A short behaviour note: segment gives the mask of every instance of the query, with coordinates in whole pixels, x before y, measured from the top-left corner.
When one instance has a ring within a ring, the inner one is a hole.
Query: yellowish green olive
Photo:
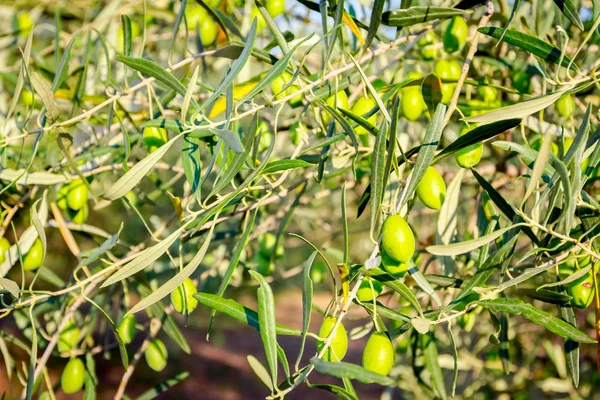
[[[271,86],[272,91],[276,99],[279,99],[287,97],[295,93],[299,93],[290,99],[289,103],[292,107],[296,107],[302,104],[303,98],[302,94],[297,92],[301,89],[299,85],[293,84],[284,89],[288,83],[292,80],[293,76],[289,73],[284,71],[284,72],[273,80]]]
[[[555,106],[556,110],[561,117],[566,119],[572,116],[575,109],[575,104],[573,96],[568,94],[562,96],[556,101]]]
[[[130,314],[121,320],[117,326],[117,331],[123,342],[126,345],[132,342],[135,336],[136,330],[136,319],[134,314]]]
[[[409,266],[408,262],[400,262],[394,259],[388,255],[386,251],[382,247],[381,252],[381,264],[384,270],[390,274],[396,277],[403,277],[408,270]]]
[[[364,368],[371,371],[382,375],[387,376],[395,364],[395,353],[393,345],[386,333],[382,332],[374,332],[369,338],[364,348],[362,362]]]
[[[331,344],[326,351],[323,359],[332,362],[337,362],[342,360],[346,354],[348,347],[348,340],[347,333],[341,322],[333,333]],[[324,319],[319,332],[319,338],[327,339],[332,332],[334,326],[337,321],[335,317],[329,316]],[[323,341],[318,341],[317,346],[319,352],[323,349],[325,342]]]
[[[80,358],[71,358],[63,371],[61,378],[61,386],[64,393],[68,394],[72,394],[80,391],[83,387],[85,379],[85,366]]]
[[[366,113],[367,113],[376,107],[377,103],[372,97],[368,96],[369,97],[360,97],[353,105],[350,111],[355,114],[360,116],[364,118]],[[354,130],[357,135],[365,135],[369,133],[365,127],[359,126]],[[377,116],[376,113],[365,119],[374,126],[377,122]]]
[[[445,199],[446,191],[446,186],[442,177],[436,169],[430,166],[426,171],[418,185],[416,190],[418,198],[421,200],[426,207],[436,210],[440,209]]]
[[[589,307],[593,300],[595,292],[594,288],[592,271],[591,270],[584,275],[570,283],[566,287],[566,291],[572,298],[571,302],[575,307],[580,308],[585,308]]]
[[[455,158],[459,166],[463,168],[470,168],[476,165],[480,162],[482,156],[483,150],[483,143],[480,142],[464,148],[455,153]],[[462,136],[474,128],[473,124],[471,127],[464,127],[461,131],[460,136]]]
[[[8,250],[10,248],[10,244],[8,240],[4,237],[3,237],[1,238],[0,239],[0,264],[4,262],[5,258],[5,254]]]
[[[267,11],[271,17],[275,17],[280,15],[284,13],[285,9],[285,0],[266,0],[265,3],[265,7]]]
[[[69,217],[74,224],[84,224],[87,220],[89,212],[89,208],[87,204],[85,204],[82,208],[77,211],[75,211],[69,208],[68,213]]]
[[[359,288],[357,292],[357,298],[362,302],[372,302],[374,298],[376,298],[381,293],[383,289],[382,284],[378,280],[367,277],[366,276]]]
[[[348,98],[346,92],[342,90],[330,97],[326,100],[326,104],[330,107],[336,109],[341,108],[348,109]],[[332,117],[329,112],[322,112],[323,120],[327,125],[331,121]]]
[[[28,253],[25,256],[23,260],[23,269],[27,271],[32,271],[38,269],[42,265],[43,255],[43,244],[39,238],[34,241],[34,242]]]
[[[415,240],[413,232],[407,222],[400,215],[390,215],[385,221],[382,227],[381,236],[381,244],[384,251],[393,259],[400,262],[408,262],[414,253],[415,249]]]
[[[277,236],[271,232],[267,232],[259,237],[259,252],[266,258],[270,258],[274,247],[277,241]],[[278,258],[283,256],[284,252],[283,245],[279,243],[276,250],[275,255]]]
[[[162,371],[166,367],[168,356],[167,349],[163,342],[159,339],[154,339],[149,342],[148,346],[145,351],[145,359],[149,367],[154,370],[158,372]]]
[[[168,135],[166,129],[162,128],[154,127],[146,127],[143,131],[143,140],[145,145],[148,152],[151,153],[155,151],[164,144],[168,141]]]
[[[71,318],[66,325],[59,335],[58,343],[57,347],[59,352],[62,353],[68,352],[76,348],[78,343],[80,332],[79,328],[77,326],[75,321]]]
[[[198,301],[192,296],[197,293],[197,289],[195,285],[191,279],[188,278],[171,293],[171,301],[175,309],[178,313],[183,314],[186,309],[189,314],[197,307]]]

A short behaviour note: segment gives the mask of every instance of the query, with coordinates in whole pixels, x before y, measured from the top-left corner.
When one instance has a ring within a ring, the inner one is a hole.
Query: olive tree
[[[155,371],[156,380],[140,398],[152,399],[190,376],[175,363],[161,373],[177,353],[195,354],[186,337],[192,325],[210,335],[228,317],[257,330],[248,340],[260,343],[264,351],[248,355],[248,364],[263,384],[266,399],[283,398],[301,387],[347,399],[365,398],[365,384],[376,385],[384,397],[495,397],[502,393],[517,397],[538,391],[588,396],[599,388],[595,368],[600,309],[597,279],[600,210],[597,185],[600,142],[598,123],[598,59],[600,8],[590,1],[417,1],[207,0],[98,2],[75,0],[66,5],[17,1],[9,14],[11,30],[3,47],[0,152],[0,311],[8,329],[0,331],[0,347],[8,380],[20,388],[14,397],[47,398],[79,392],[91,400],[104,385],[95,360],[112,355],[123,374],[113,398],[122,399],[143,363]],[[278,303],[291,292],[301,312],[294,324],[278,323]],[[61,364],[61,380],[48,373],[50,358]],[[356,345],[362,349],[362,363],[345,357]],[[329,303],[317,304],[316,293],[328,293]],[[293,349],[280,343],[286,335],[298,345]],[[237,295],[251,292],[255,303]]]

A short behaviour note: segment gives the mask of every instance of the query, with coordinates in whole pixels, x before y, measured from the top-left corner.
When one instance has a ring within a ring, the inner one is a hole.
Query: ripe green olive
[[[443,80],[458,80],[460,76],[461,70],[461,65],[455,60],[438,59],[434,65],[434,72],[436,76]],[[454,91],[456,87],[456,83],[442,83],[441,87],[442,95],[442,104],[448,104],[452,97]]]
[[[69,208],[68,210],[68,214],[71,221],[75,224],[84,224],[87,220],[89,212],[89,208],[87,204],[85,204],[82,208],[77,211],[75,211]]]
[[[378,280],[366,277],[361,284],[357,292],[357,298],[362,302],[372,302],[374,298],[376,298],[382,292],[383,288],[382,284]]]
[[[217,24],[209,13],[201,6],[194,4],[189,7],[189,10],[186,10],[186,16],[188,25],[192,30],[196,30],[196,26],[200,33],[201,41],[203,46],[208,46],[215,42],[217,35]]]
[[[400,101],[402,101],[400,105],[402,114],[410,121],[415,121],[422,115],[424,100],[420,88],[412,88],[402,91],[401,97]]]
[[[162,128],[154,127],[146,127],[143,131],[143,141],[146,148],[149,153],[151,153],[155,151],[164,144],[168,141],[168,135],[166,129]]]
[[[386,376],[388,375],[395,363],[395,353],[393,345],[386,333],[382,332],[374,332],[369,338],[366,344],[363,352],[362,363],[364,368],[373,372]]]
[[[68,184],[64,184],[66,185],[62,185],[57,194],[57,203],[58,207],[64,210],[67,210],[68,206],[67,201],[67,197],[70,189],[70,185]]]
[[[165,367],[167,363],[168,355],[167,349],[163,342],[159,339],[154,339],[149,342],[148,346],[145,351],[145,359],[149,367],[154,370],[158,372],[162,371]]]
[[[567,284],[566,289],[567,293],[572,297],[571,302],[575,307],[580,308],[587,308],[593,301],[595,292],[593,282],[593,278],[592,271],[590,271],[574,281]]]
[[[34,94],[31,90],[25,89],[21,91],[20,97],[24,105],[32,105],[34,102]]]
[[[123,342],[126,345],[132,342],[135,336],[136,330],[136,319],[134,314],[128,315],[119,322],[117,326],[117,331]]]
[[[261,275],[266,276],[270,275],[274,272],[275,264],[271,261],[270,256],[266,256],[259,252],[256,252],[254,256],[254,262],[256,265],[256,269]]]
[[[58,352],[63,353],[68,352],[76,348],[79,339],[80,331],[76,324],[76,322],[71,318],[66,325],[59,335],[58,344]]]
[[[87,204],[88,196],[88,191],[86,186],[84,182],[80,179],[76,179],[69,184],[68,194],[66,199],[68,207],[73,210],[78,210]]]
[[[571,117],[575,109],[575,104],[574,99],[572,95],[564,95],[556,101],[555,106],[556,110],[561,117],[565,119]]]
[[[289,73],[284,71],[284,72],[273,80],[271,86],[272,91],[276,99],[281,99],[298,92],[301,89],[299,85],[293,84],[289,86],[284,90],[284,87],[292,80],[293,76]],[[302,94],[300,93],[295,96],[288,101],[292,107],[296,107],[302,104],[303,98]]]
[[[265,9],[266,7],[267,11],[271,17],[275,17],[280,15],[284,13],[285,9],[285,0],[266,0],[265,5]]]
[[[381,244],[384,251],[393,259],[400,262],[408,262],[414,253],[415,249],[415,240],[413,232],[407,222],[400,215],[390,215],[385,221],[382,227],[381,236]]]
[[[531,79],[529,75],[526,71],[522,70],[517,70],[513,72],[512,79],[513,87],[521,93],[529,93],[530,89],[530,79]]]
[[[359,98],[353,105],[350,111],[359,116],[364,117],[364,115],[376,107],[377,103],[371,96]],[[369,133],[364,127],[358,126],[355,130],[356,135],[365,135]],[[376,113],[365,119],[373,125],[376,125],[377,119]]]
[[[75,393],[81,390],[84,384],[85,376],[85,366],[80,358],[71,358],[63,371],[61,378],[61,386],[64,393],[69,394]]]
[[[418,198],[422,201],[424,205],[431,209],[438,210],[440,209],[445,199],[446,191],[446,186],[442,177],[436,169],[430,166],[426,171],[418,185],[416,190]]]
[[[175,309],[178,313],[183,314],[185,309],[189,314],[197,307],[198,301],[192,296],[197,292],[197,288],[191,279],[188,278],[171,293],[171,301]]]
[[[327,275],[327,268],[324,262],[320,261],[317,261],[312,265],[310,274],[312,280],[315,284],[319,284],[323,283]]]
[[[478,92],[481,99],[487,104],[495,104],[498,96],[498,90],[494,87],[485,85],[483,86],[479,86],[478,88]]]
[[[483,143],[480,142],[475,144],[468,146],[460,150],[455,154],[455,158],[459,166],[463,168],[470,168],[478,164],[481,159],[483,150]],[[471,130],[475,126],[467,127],[465,126],[461,131],[460,136],[462,136]]]
[[[423,60],[432,60],[438,57],[439,51],[438,47],[435,45],[436,39],[435,34],[433,30],[429,30],[417,43],[419,47],[419,54]]]
[[[31,271],[35,270],[41,266],[43,257],[43,244],[39,238],[35,240],[35,241],[29,251],[25,256],[23,260],[23,269],[27,271]]]
[[[27,11],[22,11],[24,12],[20,12],[17,16],[17,28],[19,31],[19,36],[23,37],[27,37],[29,34],[33,26],[33,22],[31,18],[30,13]]]
[[[10,248],[10,244],[8,240],[6,238],[2,237],[1,239],[0,237],[0,264],[4,262],[5,258],[5,254],[8,249]]]
[[[474,326],[476,318],[476,316],[474,312],[469,312],[467,313],[461,314],[458,318],[458,323],[461,328],[467,332],[470,332]]]
[[[381,252],[381,264],[386,271],[390,274],[396,277],[401,277],[405,275],[409,268],[409,264],[405,262],[401,262],[397,261],[388,255],[382,247]]]
[[[343,325],[340,323],[333,334],[331,343],[324,355],[323,359],[330,362],[337,362],[342,360],[346,354],[348,347],[348,340],[347,333]],[[324,319],[318,334],[324,340],[328,338],[332,331],[334,325],[337,321],[335,317],[329,316]],[[317,344],[318,351],[320,352],[324,346],[325,341],[319,341]]]
[[[335,109],[339,108],[348,109],[348,98],[346,92],[342,90],[330,97],[326,100],[326,104],[330,107]],[[327,125],[331,121],[332,117],[329,112],[323,112],[323,120]]]
[[[447,26],[443,36],[443,40],[444,48],[446,52],[451,53],[459,51],[464,47],[468,33],[468,26],[462,16],[456,16],[451,19]]]
[[[259,252],[266,258],[270,258],[274,247],[277,241],[277,236],[271,232],[267,232],[259,237]],[[279,243],[276,250],[275,255],[278,258],[283,256],[284,252],[283,246]]]

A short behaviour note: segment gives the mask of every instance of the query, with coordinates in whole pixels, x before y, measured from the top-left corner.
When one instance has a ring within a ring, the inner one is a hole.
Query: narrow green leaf
[[[115,200],[123,196],[137,185],[146,175],[152,168],[164,155],[179,138],[182,135],[180,134],[161,146],[155,151],[151,153],[135,165],[112,185],[102,196],[108,200]]]
[[[439,362],[438,351],[434,333],[432,330],[427,335],[423,336],[423,350],[425,358],[425,365],[431,376],[431,380],[434,387],[440,397],[445,400],[447,399],[447,394],[443,377],[443,374]]]
[[[184,97],[186,96],[187,89],[182,83],[169,72],[154,61],[138,58],[123,56],[115,56],[115,60],[116,60],[143,74],[150,76],[170,88],[174,90],[179,94]],[[194,106],[198,108],[198,105],[193,98],[192,101]]]
[[[554,2],[561,11],[579,30],[584,31],[584,26],[579,15],[579,10],[576,4],[571,0],[554,0]]]
[[[156,398],[162,395],[169,389],[183,381],[189,377],[189,372],[183,372],[178,374],[173,377],[166,380],[161,383],[157,384],[152,388],[148,390],[138,397],[137,396],[136,400],[151,400]]]
[[[69,63],[71,59],[72,49],[74,43],[83,31],[79,30],[73,35],[64,50],[61,60],[57,69],[55,75],[51,88],[51,91],[54,92],[61,87],[68,75],[68,71]]]
[[[106,280],[101,287],[107,287],[115,283],[135,274],[154,262],[167,251],[170,246],[179,238],[185,227],[181,227],[155,245],[146,249],[141,252],[133,259],[119,269]]]
[[[248,354],[247,359],[250,366],[259,379],[273,392],[274,386],[273,388],[273,383],[270,376],[268,372],[261,362],[253,356]]]
[[[370,20],[367,37],[364,44],[363,49],[368,49],[371,44],[376,36],[377,32],[382,20],[382,15],[385,4],[385,0],[374,0],[373,5],[371,9],[371,15]]]
[[[388,386],[393,384],[395,382],[390,378],[376,373],[354,364],[343,362],[329,362],[313,357],[310,361],[317,372],[330,375],[339,378],[350,378],[365,383],[375,383]]]
[[[435,245],[429,246],[425,249],[431,254],[439,256],[454,256],[470,252],[496,239],[515,227],[524,225],[524,223],[518,223],[493,232],[475,239],[469,240],[462,242],[445,245]]]
[[[542,40],[513,29],[507,29],[504,33],[504,29],[497,27],[491,27],[487,26],[478,29],[479,32],[497,39],[501,38],[505,42],[522,49],[539,57],[546,61],[551,62],[556,64],[560,63],[563,67],[568,68],[571,61],[569,57],[565,55],[561,62],[561,50]],[[573,62],[572,68],[577,70],[576,66]]]
[[[385,25],[395,27],[404,27],[439,19],[444,19],[456,16],[462,15],[466,12],[460,9],[444,7],[415,6],[405,9],[401,9],[393,11],[384,12],[382,16],[382,23]]]
[[[225,299],[219,296],[206,293],[197,293],[193,295],[201,304],[214,309],[242,322],[243,322],[254,328],[258,331],[260,330],[259,326],[258,315],[255,311],[243,306],[237,302],[231,299]],[[288,335],[299,336],[302,334],[298,329],[290,328],[277,324],[276,327],[276,331],[278,335]]]
[[[549,313],[538,309],[529,304],[523,302],[517,299],[508,299],[501,298],[497,299],[489,299],[476,302],[483,307],[489,309],[494,312],[504,312],[515,315],[521,315],[529,320],[542,326],[554,333],[560,336],[582,343],[596,343],[596,341],[583,332],[566,322],[560,319],[555,317]]]
[[[388,130],[387,127],[387,122],[383,121],[376,138],[371,161],[371,177],[370,181],[372,189],[371,194],[370,231],[371,237],[373,237],[373,233],[377,231],[377,223],[379,216],[381,202],[383,198],[384,189],[383,185],[384,179],[384,172],[386,157],[386,143]]]

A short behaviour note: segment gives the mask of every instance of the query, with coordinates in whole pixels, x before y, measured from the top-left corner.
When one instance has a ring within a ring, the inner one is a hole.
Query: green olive
[[[281,75],[277,76],[272,82],[271,87],[273,93],[276,99],[281,99],[298,92],[301,89],[299,85],[293,84],[284,89],[288,83],[292,80],[293,76],[289,73],[284,71]],[[292,107],[296,107],[302,104],[303,99],[303,95],[299,93],[288,101]]]
[[[74,224],[84,224],[87,220],[89,212],[89,208],[87,204],[85,204],[80,210],[76,211],[70,209],[69,207],[68,212],[69,217]]]
[[[460,150],[455,154],[455,158],[459,166],[463,168],[470,168],[476,165],[480,162],[482,156],[483,148],[483,143],[480,142],[475,144],[468,146]],[[460,136],[462,136],[471,130],[475,126],[467,127],[465,126],[461,131]]]
[[[432,60],[438,57],[439,50],[435,44],[436,40],[435,34],[433,30],[429,30],[417,43],[419,47],[419,54],[423,60]]]
[[[271,275],[274,271],[275,266],[273,262],[271,261],[270,256],[264,256],[261,252],[257,252],[254,257],[254,261],[257,265],[256,269],[262,276],[267,276]]]
[[[25,89],[21,91],[20,97],[24,105],[33,105],[34,103],[35,98],[34,97],[34,93],[30,90]]]
[[[373,278],[366,277],[361,284],[357,292],[357,298],[362,302],[372,302],[374,298],[376,298],[382,292],[383,288],[382,283]]]
[[[146,127],[143,131],[143,141],[149,154],[155,151],[164,144],[168,141],[168,135],[166,129],[162,128],[154,127]]]
[[[130,314],[121,320],[117,326],[117,330],[120,337],[125,345],[126,345],[132,342],[135,336],[136,330],[136,319],[134,314]]]
[[[514,71],[512,77],[513,87],[521,93],[529,93],[530,89],[530,78],[529,74],[525,71],[521,70],[516,70],[518,71]]]
[[[148,346],[145,351],[145,359],[149,367],[154,370],[158,372],[162,371],[165,367],[167,363],[168,354],[167,349],[163,342],[159,339],[154,339],[149,342]]]
[[[446,191],[446,186],[442,177],[436,169],[432,167],[428,167],[426,171],[418,185],[416,190],[418,198],[423,202],[423,204],[429,208],[436,210],[440,209],[445,199]]]
[[[369,338],[366,344],[363,352],[362,363],[364,368],[373,372],[386,376],[388,375],[395,363],[395,353],[393,345],[386,333],[382,332],[374,332]]]
[[[478,91],[479,95],[483,101],[487,104],[495,104],[498,97],[498,90],[494,87],[486,85],[483,85],[478,87]]]
[[[593,301],[595,292],[594,288],[592,271],[588,271],[586,274],[573,281],[566,285],[566,291],[572,298],[571,302],[575,307],[580,308],[587,308]]]
[[[347,333],[343,325],[340,323],[333,334],[331,344],[326,351],[323,359],[332,362],[337,362],[342,360],[346,354],[348,347],[348,340]],[[337,321],[335,317],[329,316],[324,319],[318,334],[324,340],[328,338],[332,331],[333,327]],[[320,352],[324,346],[325,342],[320,340],[317,344],[318,351]]]
[[[339,108],[348,109],[348,98],[346,92],[342,90],[330,97],[326,100],[326,104],[330,107],[335,109]],[[331,121],[332,115],[328,112],[323,112],[323,120],[327,125]]]
[[[315,284],[319,284],[323,283],[327,275],[327,268],[324,262],[320,261],[316,262],[312,265],[310,274],[312,280]]]
[[[38,269],[42,265],[43,253],[43,246],[42,242],[38,237],[35,241],[29,251],[25,256],[23,260],[23,269],[27,271],[32,271]]]
[[[355,114],[364,117],[366,113],[367,113],[377,106],[376,101],[370,97],[362,97],[357,100],[353,105],[350,111]],[[355,130],[356,135],[365,135],[369,133],[364,127],[358,126]],[[376,126],[377,118],[376,112],[365,120]]]
[[[271,17],[275,17],[280,15],[284,13],[285,9],[285,0],[266,0],[265,5],[265,9],[266,7],[267,11]]]
[[[28,36],[33,26],[33,22],[31,18],[30,13],[27,11],[22,11],[24,12],[20,12],[17,16],[17,27],[19,31],[19,36],[24,37]]]
[[[70,183],[66,200],[69,208],[76,211],[80,209],[87,204],[88,196],[88,191],[85,183],[80,179],[76,179]]]
[[[443,42],[445,51],[449,53],[460,51],[465,45],[468,33],[468,26],[462,16],[456,16],[451,19],[447,26],[443,36]]]
[[[85,376],[86,369],[84,364],[80,358],[71,358],[63,371],[61,378],[61,386],[64,393],[69,394],[75,393],[81,390],[84,384]]]
[[[565,119],[572,116],[575,109],[575,104],[574,99],[572,95],[564,95],[556,101],[555,106],[556,110],[561,117]]]
[[[197,292],[197,288],[191,279],[189,277],[171,293],[171,301],[175,309],[178,313],[183,314],[185,309],[189,314],[197,307],[198,301],[192,296]]]
[[[403,115],[410,121],[416,121],[421,115],[423,111],[424,98],[423,97],[420,88],[413,88],[402,91],[400,102],[401,101],[400,107]]]
[[[252,22],[255,18],[257,21],[257,32],[259,32],[266,28],[267,24],[266,20],[264,18],[260,12],[258,8],[259,7],[254,6],[251,13],[250,19]]]
[[[443,80],[447,80],[454,81],[459,79],[461,71],[461,66],[456,60],[452,60],[440,59],[434,65],[434,72],[436,76]],[[442,103],[447,104],[449,103],[456,87],[456,83],[442,83],[441,92],[442,90]]]
[[[68,352],[76,348],[79,340],[80,331],[75,322],[74,319],[71,318],[66,325],[59,335],[58,344],[58,352],[63,353]]]
[[[189,7],[189,10],[186,10],[186,16],[189,27],[193,30],[199,29],[201,40],[203,46],[208,46],[215,42],[217,35],[217,25],[212,16],[202,6],[194,4]]]
[[[57,203],[58,207],[64,210],[68,209],[67,199],[70,188],[70,184],[64,184],[66,185],[62,185],[58,192],[57,197]]]
[[[467,313],[461,314],[458,318],[458,323],[461,328],[467,332],[470,332],[474,326],[476,318],[476,316],[474,312],[469,312]]]
[[[2,264],[4,262],[5,258],[5,254],[8,250],[10,248],[10,244],[8,240],[6,238],[2,237],[1,239],[0,237],[0,264]]]
[[[382,227],[381,236],[381,244],[384,251],[393,259],[400,262],[408,262],[414,253],[415,249],[415,240],[413,232],[407,222],[400,215],[390,215],[385,221]]]
[[[259,252],[266,258],[270,258],[274,247],[277,241],[277,236],[270,232],[267,232],[259,237]],[[283,256],[284,252],[283,247],[280,242],[277,247],[275,256],[278,258]]]
[[[396,277],[403,277],[408,270],[409,266],[408,262],[401,262],[397,261],[388,255],[382,247],[381,252],[381,264],[386,271],[390,274]]]

